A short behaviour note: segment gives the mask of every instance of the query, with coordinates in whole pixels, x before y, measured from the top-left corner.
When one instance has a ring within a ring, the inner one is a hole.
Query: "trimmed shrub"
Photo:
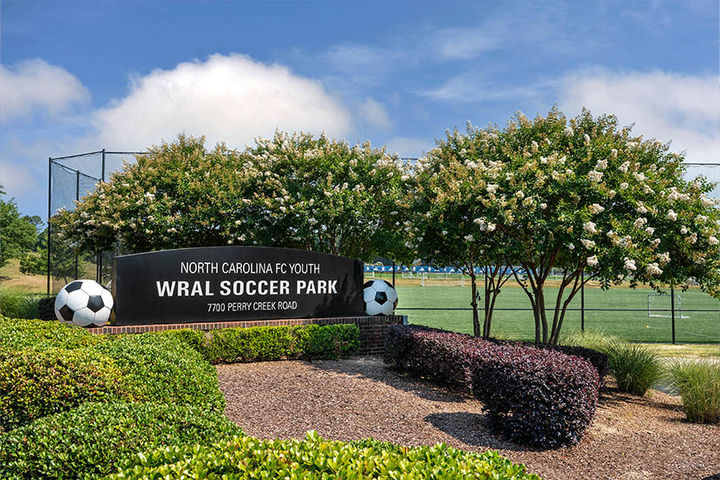
[[[526,346],[503,346],[495,354],[479,360],[475,366],[473,380],[473,393],[482,402],[491,428],[503,432],[515,442],[545,448],[576,444],[594,417],[600,388],[600,378],[595,368],[586,360],[564,354],[558,351],[538,349]]]
[[[709,361],[699,361],[684,360],[673,363],[670,367],[669,372],[673,387],[681,396],[683,403],[683,408],[689,421],[699,423],[720,423],[720,363],[713,363]]]
[[[129,392],[140,401],[150,401],[160,403],[170,403],[201,406],[217,412],[222,412],[225,406],[224,398],[219,389],[215,369],[194,349],[177,337],[150,333],[130,335],[97,345],[92,349],[112,358],[123,371],[123,380]]]
[[[472,393],[472,371],[475,360],[490,353],[495,345],[467,335],[422,326],[408,325],[392,325],[386,330],[384,356],[384,361],[419,378],[423,378],[468,393]]]
[[[355,324],[336,324],[323,326],[311,325],[305,327],[307,331],[307,341],[303,357],[307,358],[328,359],[346,358],[358,351],[360,344],[359,336],[360,332],[359,327]]]
[[[200,407],[143,403],[87,403],[75,409],[39,419],[30,424],[0,436],[0,478],[11,480],[31,478],[36,479],[87,479],[96,478],[118,471],[116,465],[133,457],[140,451],[169,446],[178,446],[196,444],[210,444],[242,433],[240,429],[221,414]]]
[[[491,428],[508,436],[517,442],[545,448],[577,443],[594,417],[600,386],[600,378],[596,369],[587,360],[558,351],[538,349],[533,346],[485,341],[479,338],[425,327],[393,325],[387,329],[385,361],[414,375],[467,392],[471,390],[483,404]]]
[[[122,392],[122,372],[112,359],[97,352],[81,350],[49,349],[41,351],[26,349],[24,350],[0,350],[0,431],[13,429],[40,417],[72,408],[84,402],[93,401],[111,401],[127,395]]]
[[[359,329],[356,324],[322,325],[267,327],[233,328],[213,330],[203,349],[205,356],[211,363],[232,363],[304,358],[335,358],[348,356],[356,352],[359,346]]]
[[[228,442],[190,447],[168,447],[143,454],[127,464],[123,473],[111,475],[109,479],[125,480],[159,478],[287,478],[308,480],[338,478],[368,479],[385,478],[421,479],[434,478],[448,479],[491,478],[539,480],[538,476],[528,473],[523,465],[514,464],[494,451],[482,453],[464,452],[442,444],[412,448],[395,447],[387,448],[383,444],[370,441],[361,446],[349,443],[323,440],[315,432],[309,432],[305,440],[261,440],[250,437],[240,437]]]
[[[38,318],[42,320],[49,321],[57,320],[54,309],[55,300],[57,299],[55,295],[47,297],[42,297],[38,299]]]
[[[202,354],[204,351],[206,340],[206,334],[203,330],[189,329],[169,330],[151,333],[151,335],[176,339],[181,342],[189,346],[193,349]]]
[[[538,348],[538,349],[558,351],[568,355],[579,357],[589,361],[597,371],[601,379],[607,375],[609,368],[609,360],[608,355],[598,350],[577,345],[560,345],[536,344],[532,342],[507,340],[487,339],[489,341],[502,345],[517,345]]]
[[[17,349],[32,348],[38,350],[52,348],[59,348],[72,349],[90,346],[107,341],[106,337],[92,334],[81,328],[59,322],[47,322],[39,320],[29,320],[4,317],[0,316],[0,349]]]
[[[605,349],[609,359],[610,370],[617,381],[617,387],[620,391],[643,396],[647,390],[659,381],[663,374],[662,366],[658,354],[651,348],[641,345],[622,342],[614,342]]]

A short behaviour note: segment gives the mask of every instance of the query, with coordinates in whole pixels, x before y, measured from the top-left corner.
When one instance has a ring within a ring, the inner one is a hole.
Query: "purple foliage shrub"
[[[519,443],[544,448],[550,448],[577,443],[594,417],[600,386],[600,378],[596,369],[589,361],[579,357],[567,355],[559,351],[540,349],[528,345],[490,342],[472,336],[423,327],[401,325],[389,327],[386,337],[385,361],[414,376],[472,393],[483,403],[489,427]]]

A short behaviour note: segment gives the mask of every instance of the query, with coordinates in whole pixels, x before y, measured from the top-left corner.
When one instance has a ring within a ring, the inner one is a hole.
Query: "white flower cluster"
[[[596,228],[596,224],[593,222],[586,222],[583,226],[584,230],[590,234],[592,235],[600,233],[598,229]]]
[[[593,214],[597,214],[602,213],[605,209],[604,207],[596,203],[593,203],[589,208],[591,213]]]
[[[626,257],[624,259],[624,268],[629,272],[638,270],[635,261]]]

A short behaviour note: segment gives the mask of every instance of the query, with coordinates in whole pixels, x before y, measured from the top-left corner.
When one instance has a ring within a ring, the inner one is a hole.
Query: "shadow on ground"
[[[357,357],[339,361],[314,361],[306,363],[317,369],[335,372],[353,376],[358,376],[384,383],[400,390],[414,394],[423,399],[439,402],[462,403],[468,400],[470,396],[456,391],[452,391],[444,387],[440,387],[422,380],[417,380],[397,370],[391,368],[382,363],[381,359],[373,357]]]

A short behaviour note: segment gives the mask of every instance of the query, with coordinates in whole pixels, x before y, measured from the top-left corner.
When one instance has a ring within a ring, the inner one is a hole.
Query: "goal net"
[[[649,318],[672,318],[672,307],[670,295],[665,293],[652,293],[647,295],[647,310]],[[675,304],[674,306],[676,319],[687,319],[691,317],[687,315],[683,315],[682,310],[682,296],[678,294],[675,294]]]

